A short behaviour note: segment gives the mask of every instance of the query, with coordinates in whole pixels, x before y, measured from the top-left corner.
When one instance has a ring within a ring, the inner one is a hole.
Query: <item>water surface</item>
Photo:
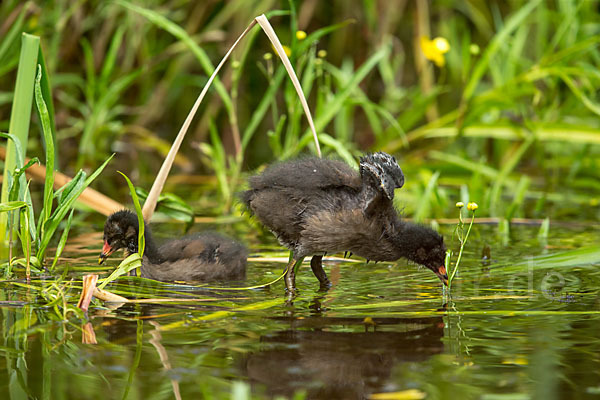
[[[14,282],[0,282],[2,352],[5,361],[0,364],[0,398],[92,399],[99,398],[229,398],[232,393],[250,391],[253,398],[288,397],[334,399],[368,398],[378,393],[397,392],[398,398],[525,399],[600,398],[600,255],[596,227],[553,228],[547,241],[537,240],[537,227],[514,227],[508,245],[502,245],[493,226],[475,226],[450,301],[443,300],[441,284],[431,272],[405,262],[369,264],[360,259],[324,262],[333,286],[328,292],[318,292],[318,283],[306,265],[296,279],[300,294],[291,302],[287,302],[282,281],[266,289],[228,292],[149,282],[131,276],[107,286],[108,291],[145,298],[199,299],[161,304],[126,304],[116,308],[96,301],[89,310],[89,324],[72,313],[62,320],[63,305],[57,290],[64,288],[69,305],[77,302],[81,275],[92,272],[106,276],[110,268],[95,266],[101,236],[91,233],[71,242],[70,252],[60,268],[76,280],[63,288],[51,287],[52,277],[27,287]],[[264,259],[285,254],[272,240],[260,245],[253,238],[253,254],[260,259],[249,264],[247,281],[225,285],[250,286],[278,277],[285,263]],[[448,242],[451,237],[451,226],[443,230]],[[114,257],[107,265],[114,266],[119,262]],[[46,287],[45,295],[36,288]]]

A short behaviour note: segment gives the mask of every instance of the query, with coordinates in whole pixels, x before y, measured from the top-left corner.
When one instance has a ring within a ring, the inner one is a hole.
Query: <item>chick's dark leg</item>
[[[295,286],[295,265],[297,261],[295,258],[291,257],[289,262],[287,266],[286,267],[285,282],[286,288],[286,292],[291,293],[295,292],[296,287]]]
[[[301,265],[305,257],[298,257],[292,253],[290,255],[290,259],[286,268],[285,280],[286,288],[286,292],[291,294],[295,293],[296,289],[295,280],[295,276],[297,271]]]
[[[328,278],[326,273],[323,269],[322,264],[322,260],[323,256],[319,255],[314,255],[311,260],[311,268],[314,274],[320,282],[320,289],[323,290],[329,289],[331,287],[331,283]]]

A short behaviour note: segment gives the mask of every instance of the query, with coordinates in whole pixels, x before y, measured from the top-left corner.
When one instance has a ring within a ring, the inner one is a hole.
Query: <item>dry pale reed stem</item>
[[[302,89],[289,60],[276,34],[264,14],[255,18],[249,25],[232,46],[215,69],[189,113],[161,167],[149,193],[142,210],[143,217],[146,221],[150,220],[154,212],[158,198],[161,192],[169,173],[178,150],[200,105],[212,82],[232,52],[241,40],[257,22],[259,24],[272,43],[281,59],[290,77],[299,97],[304,110],[313,135],[318,156],[321,157],[321,153],[317,135],[312,117]]]
[[[157,201],[171,168],[176,155],[183,140],[195,115],[212,82],[234,49],[241,40],[257,22],[254,20],[239,37],[220,62],[211,76],[197,99],[180,130],[168,154],[163,163],[148,195],[147,199],[143,207],[142,212],[145,221],[149,221],[154,213]]]
[[[321,153],[318,138],[310,110],[300,84],[291,64],[275,32],[264,14],[255,19],[264,31],[272,43],[282,61],[295,88],[304,110],[313,135],[318,156],[321,157]]]

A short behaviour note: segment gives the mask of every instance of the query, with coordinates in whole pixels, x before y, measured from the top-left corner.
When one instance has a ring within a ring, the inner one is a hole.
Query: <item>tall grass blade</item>
[[[537,238],[541,241],[546,241],[548,237],[550,226],[550,218],[546,217],[543,221],[538,232]]]
[[[102,290],[106,285],[114,280],[120,276],[129,272],[137,268],[140,268],[142,264],[142,260],[138,253],[133,253],[122,261],[119,265],[107,278],[103,279],[101,284],[97,287]]]
[[[0,60],[6,60],[5,56],[8,51],[15,40],[18,34],[23,31],[23,24],[25,16],[28,10],[27,6],[23,7],[15,21],[11,25],[10,29],[4,35],[0,44]]]
[[[42,73],[41,65],[38,65],[38,72],[35,83],[35,98],[41,121],[43,135],[46,145],[46,173],[44,186],[44,190],[42,211],[40,217],[40,223],[41,229],[39,237],[43,237],[44,233],[43,231],[46,222],[50,217],[52,210],[53,195],[54,175],[54,162],[55,158],[54,143],[48,109],[42,95],[41,85]]]
[[[43,55],[42,48],[40,45],[38,56],[38,67],[41,67],[41,79],[40,84],[42,97],[46,105],[48,112],[49,123],[52,139],[54,149],[57,149],[57,143],[55,121],[54,115],[55,115],[50,81],[49,80],[49,75],[47,70],[45,61]],[[55,171],[58,164],[58,155],[56,151],[54,153],[54,159]],[[40,122],[42,121],[38,108],[35,108]],[[45,144],[46,137],[42,136]]]
[[[0,203],[0,213],[8,212],[10,211],[17,210],[23,207],[26,207],[27,205],[28,204],[23,201],[10,201],[12,202]]]
[[[120,0],[114,2],[143,16],[152,23],[167,31],[186,45],[196,57],[200,63],[206,74],[214,74],[215,70],[207,54],[184,29],[167,18],[160,14],[150,9],[144,8],[126,1]],[[217,77],[215,80],[215,88],[222,100],[230,116],[233,112],[233,107],[231,99],[226,89]]]
[[[419,205],[414,215],[414,219],[418,222],[423,221],[428,214],[431,207],[432,198],[434,195],[435,190],[440,173],[439,171],[432,175],[428,182],[424,192],[421,198],[420,197]]]
[[[509,174],[523,157],[525,153],[533,142],[535,137],[529,136],[508,159],[504,164],[498,176],[494,182],[494,184],[490,193],[490,198],[489,209],[492,216],[498,216],[498,205],[500,202],[500,198],[502,194],[502,188],[505,184]]]
[[[149,222],[155,210],[158,198],[166,181],[176,155],[193,119],[211,84],[216,78],[216,76],[237,45],[256,23],[253,20],[232,46],[215,69],[200,94],[189,113],[163,163],[149,193],[146,201],[142,210],[144,219]]]
[[[512,16],[508,20],[502,28],[494,37],[484,52],[481,58],[476,64],[463,93],[463,101],[468,102],[473,95],[478,85],[489,66],[492,58],[506,41],[509,35],[522,24],[525,19],[539,4],[542,0],[534,0],[527,3]]]
[[[328,101],[327,106],[324,110],[315,120],[315,129],[319,132],[323,131],[327,125],[338,113],[347,99],[367,75],[389,52],[389,46],[382,46],[379,50],[370,57],[353,75],[351,79],[341,92],[337,93],[333,99]],[[303,148],[310,142],[310,134],[305,134],[299,142],[297,146],[283,154],[282,158],[288,158],[299,152]],[[403,146],[406,139],[402,139]]]
[[[68,194],[63,195],[58,203],[57,207],[48,220],[44,229],[44,237],[40,237],[40,246],[37,252],[37,258],[41,261],[43,261],[46,249],[53,235],[61,222],[73,206],[74,203],[81,194],[94,180],[103,170],[113,157],[115,155],[112,155],[87,178],[85,172],[81,171],[79,172],[70,184]]]
[[[72,218],[74,210],[72,208],[70,212],[66,222],[65,227],[62,233],[57,246],[56,252],[54,256],[52,264],[49,271],[54,271],[56,265],[58,260],[62,253],[65,247],[68,236],[72,222]]]
[[[145,234],[144,236],[145,229],[145,225],[139,200],[135,188],[129,178],[122,172],[117,171],[122,175],[126,181],[129,189],[137,216],[138,220],[138,253],[140,257],[143,257],[144,252],[145,248]]]
[[[33,91],[35,76],[35,71],[39,49],[39,37],[27,34],[23,34],[22,39],[22,44],[16,81],[12,108],[9,126],[9,133],[13,135],[19,140],[22,151],[27,147],[28,137],[33,96]],[[10,175],[16,166],[17,157],[15,153],[16,149],[14,143],[9,143],[7,147],[7,153],[5,158],[2,191],[0,197],[0,202],[4,203],[8,200],[10,179]],[[7,235],[7,225],[8,219],[7,214],[0,213],[0,249],[7,249],[6,243]],[[25,155],[23,152],[20,156],[24,159]],[[21,190],[25,190],[24,186]]]
[[[275,32],[264,14],[254,19],[261,27],[264,31],[275,48],[286,69],[303,107],[314,139],[317,153],[320,158],[321,156],[321,152],[318,138],[314,122],[313,122],[311,113],[301,86],[288,58]]]

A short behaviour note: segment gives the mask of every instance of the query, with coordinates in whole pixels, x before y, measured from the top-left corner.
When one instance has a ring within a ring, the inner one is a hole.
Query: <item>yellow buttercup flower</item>
[[[470,211],[474,211],[478,208],[478,204],[474,202],[469,202],[467,206],[467,209]]]
[[[289,57],[291,56],[291,51],[290,47],[286,46],[287,45],[282,45],[283,48],[286,55]],[[272,48],[277,55],[278,53],[274,46],[272,44],[271,46]]]
[[[464,207],[464,203],[460,201],[456,203],[456,207],[460,209],[460,208]]]
[[[433,61],[438,67],[443,67],[445,64],[445,59],[444,54],[448,52],[450,48],[449,42],[445,38],[441,37],[437,37],[432,40],[426,37],[421,37],[420,40],[421,49],[426,59]]]
[[[296,33],[296,38],[299,40],[303,40],[307,37],[307,33],[305,31],[299,30]]]

